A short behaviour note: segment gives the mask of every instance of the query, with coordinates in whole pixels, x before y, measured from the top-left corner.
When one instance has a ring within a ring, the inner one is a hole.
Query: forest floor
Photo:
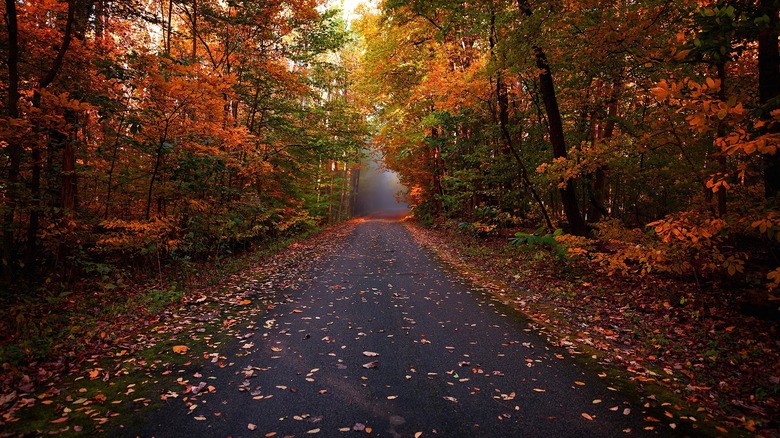
[[[657,277],[627,278],[605,277],[586,265],[557,259],[543,249],[509,247],[504,239],[480,240],[456,232],[426,229],[405,223],[415,238],[469,281],[531,317],[553,348],[560,347],[620,390],[640,393],[645,407],[654,411],[643,419],[649,428],[700,425],[699,431],[713,430],[715,434],[778,436],[780,377],[777,323],[744,315],[735,308],[736,292],[725,289],[710,289],[673,279]],[[232,365],[225,355],[226,344],[251,345],[252,339],[244,341],[246,324],[278,305],[268,290],[288,287],[309,273],[312,264],[355,229],[356,221],[334,228],[280,250],[274,255],[256,258],[231,274],[205,285],[161,297],[159,290],[147,291],[145,308],[116,308],[126,316],[91,324],[89,334],[73,329],[68,342],[82,347],[76,354],[61,353],[32,363],[4,363],[0,384],[0,436],[27,434],[60,433],[66,436],[115,430],[119,422],[133,428],[132,418],[142,418],[162,402],[193,400],[223,390],[198,371],[209,364],[220,367]],[[82,297],[69,296],[55,306],[74,328],[88,315],[69,312]],[[10,327],[20,320],[4,308],[3,323]],[[36,324],[35,315],[28,315],[25,324]]]
[[[715,422],[719,431],[725,434],[735,433],[724,427],[764,436],[780,436],[780,338],[777,319],[756,317],[742,312],[740,308],[744,291],[728,287],[654,275],[631,278],[623,276],[607,276],[585,261],[559,259],[551,252],[539,247],[512,247],[502,238],[476,238],[451,229],[428,229],[409,223],[409,228],[420,242],[457,268],[459,272],[542,324],[555,344],[591,353],[594,362],[612,370],[622,370],[641,392],[664,392],[668,395],[666,417],[673,418],[678,404],[688,403]]]

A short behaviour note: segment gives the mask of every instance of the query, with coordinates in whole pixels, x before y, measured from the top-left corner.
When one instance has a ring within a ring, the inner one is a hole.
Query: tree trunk
[[[164,145],[167,140],[167,126],[163,137],[160,141],[156,151],[156,157],[155,164],[148,188],[146,208],[145,215],[146,221],[150,220],[150,214],[153,195],[153,189],[154,183],[157,177],[161,164]],[[158,214],[160,209],[158,204]]]
[[[723,102],[727,102],[726,85],[727,76],[725,62],[722,61],[717,64],[718,77],[720,81],[719,99]],[[724,217],[727,212],[727,189],[722,185],[718,188],[717,197],[717,205],[718,217]],[[727,162],[725,153],[716,146],[716,152],[720,174],[720,178],[725,178]],[[727,136],[727,126],[723,121],[719,121],[717,128],[715,144],[719,145],[719,140]]]
[[[14,246],[14,220],[19,196],[18,189],[21,161],[23,150],[17,138],[15,138],[10,140],[5,148],[9,159],[9,166],[7,175],[6,206],[6,212],[3,218],[3,238],[2,259],[4,278],[10,281],[14,275],[14,254],[12,250]],[[8,57],[7,61],[8,71],[7,97],[6,114],[9,119],[17,119],[19,115],[18,101],[20,97],[19,92],[19,74],[18,70],[19,58],[18,25],[15,0],[6,0],[5,4],[6,8],[5,19],[8,35]]]
[[[168,7],[167,26],[166,30],[167,34],[167,38],[164,39],[165,43],[165,54],[170,56],[171,49],[172,27],[172,20],[173,0],[169,0]]]
[[[76,141],[78,140],[71,135],[67,139],[62,152],[61,199],[61,203],[65,216],[70,215],[74,213],[76,208],[77,188],[76,161]],[[75,117],[74,113],[71,117]]]
[[[550,139],[553,151],[553,157],[566,159],[568,154],[562,125],[562,121],[555,91],[554,83],[548,61],[544,51],[541,47],[534,48],[537,67],[541,70],[539,72],[540,90],[547,115]],[[564,181],[565,186],[560,191],[561,199],[566,217],[572,234],[583,236],[588,232],[578,204],[577,197],[576,181],[574,178]]]
[[[547,115],[550,140],[554,158],[567,158],[567,151],[561,117],[550,67],[547,57],[543,48],[539,46],[533,47],[536,64],[539,69],[540,90]],[[584,236],[587,232],[586,224],[580,210],[577,198],[576,180],[572,178],[562,182],[566,185],[560,191],[561,200],[571,233],[577,235]],[[518,0],[518,9],[528,17],[532,16],[533,12],[527,0]]]
[[[443,210],[443,196],[444,194],[441,182],[440,167],[440,154],[439,149],[435,142],[438,137],[438,131],[434,126],[431,130],[431,137],[434,141],[431,152],[433,165],[432,180],[434,192],[434,209],[436,217],[440,216]]]
[[[546,208],[538,193],[530,180],[526,167],[515,145],[508,128],[509,122],[509,104],[508,91],[504,81],[501,69],[499,68],[496,73],[496,93],[499,110],[499,116],[498,118],[501,132],[505,142],[506,149],[514,158],[519,168],[520,172],[521,186],[525,186],[532,196],[538,205],[547,226],[551,230],[554,228]],[[497,62],[497,57],[494,50],[497,42],[497,36],[495,30],[495,14],[491,12],[491,28],[490,47],[492,59]]]
[[[506,89],[503,83],[503,79],[499,71],[497,78],[497,82],[496,86],[499,106],[499,125],[507,148],[515,160],[520,170],[521,184],[529,191],[539,207],[547,226],[550,230],[555,229],[544,204],[530,179],[527,169],[515,145],[511,135],[508,129],[508,98]]]
[[[30,211],[27,233],[26,261],[28,270],[34,269],[37,253],[37,237],[40,225],[41,199],[40,189],[41,185],[41,171],[43,158],[40,145],[33,144],[32,149],[31,178],[30,187],[32,203]],[[62,42],[51,68],[39,81],[33,94],[32,103],[35,108],[41,108],[42,98],[40,91],[49,86],[58,75],[63,65],[65,56],[73,37],[77,5],[76,0],[68,0],[68,13]],[[68,117],[66,113],[66,122],[68,122]]]
[[[193,0],[192,23],[192,49],[191,56],[194,62],[197,56],[197,29],[198,9],[198,5],[197,0]]]
[[[602,164],[598,166],[590,177],[592,182],[589,188],[589,206],[587,216],[589,222],[593,223],[597,222],[609,214],[607,210],[604,206],[606,198],[607,166]],[[613,84],[610,99],[607,110],[607,119],[604,124],[604,130],[599,130],[596,134],[597,140],[607,140],[613,136],[616,122],[619,95],[621,84],[620,80],[616,79]]]
[[[765,110],[765,117],[769,119],[769,112],[779,106],[777,101],[771,102],[780,96],[780,52],[778,48],[778,9],[777,0],[761,0],[758,16],[765,14],[771,19],[765,28],[760,31],[758,39],[758,65],[759,87],[759,97],[761,105],[769,105]],[[775,199],[780,193],[780,151],[770,155],[764,155],[764,173],[765,193],[766,199]],[[776,133],[779,129],[775,127],[771,130]]]

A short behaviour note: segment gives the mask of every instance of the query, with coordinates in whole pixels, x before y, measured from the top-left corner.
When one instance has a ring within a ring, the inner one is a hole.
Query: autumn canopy
[[[585,256],[610,273],[666,272],[689,277],[728,276],[771,293],[780,283],[778,263],[780,168],[780,61],[777,0],[694,1],[514,0],[441,1],[389,0],[363,7],[359,18],[348,25],[334,5],[313,0],[233,1],[42,0],[31,2],[5,0],[0,38],[0,104],[2,271],[6,286],[24,278],[66,282],[88,275],[117,276],[124,268],[155,267],[213,257],[350,217],[359,187],[359,166],[370,143],[409,188],[408,200],[417,219],[482,235],[513,235],[515,244],[546,238],[567,256]]]

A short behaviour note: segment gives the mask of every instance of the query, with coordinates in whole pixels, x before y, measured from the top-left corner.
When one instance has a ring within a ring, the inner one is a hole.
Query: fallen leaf
[[[534,388],[533,391],[538,392],[546,392],[546,390],[538,388]]]
[[[375,368],[378,366],[379,362],[380,361],[376,360],[362,365],[362,367],[366,368],[367,369]]]
[[[364,351],[362,354],[367,357],[377,357],[379,354],[375,352],[369,351]]]
[[[416,432],[414,436],[414,438],[419,438],[424,434],[421,432]]]
[[[313,429],[306,432],[308,434],[315,434],[320,432],[320,428],[315,428],[317,429]]]
[[[594,420],[592,416],[587,413],[581,413],[582,417],[590,421],[592,421]]]
[[[352,428],[352,430],[360,432],[360,431],[364,431],[366,428],[367,427],[363,424],[361,423],[356,423]]]
[[[188,348],[187,346],[181,345],[176,345],[178,346],[174,346],[172,349],[174,353],[183,354],[187,352]]]
[[[249,431],[250,430],[253,431],[257,429],[257,427],[256,425],[252,423],[248,423],[247,427]]]

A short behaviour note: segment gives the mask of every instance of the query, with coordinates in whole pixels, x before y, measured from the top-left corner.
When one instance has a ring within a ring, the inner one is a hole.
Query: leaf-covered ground
[[[416,240],[435,252],[475,285],[484,288],[535,319],[534,331],[541,331],[553,346],[563,347],[562,354],[543,353],[542,362],[592,356],[598,375],[620,390],[636,391],[641,397],[642,419],[647,430],[672,431],[671,427],[690,429],[705,421],[725,434],[741,430],[747,434],[777,435],[779,361],[776,328],[770,323],[731,310],[727,291],[702,292],[693,285],[652,277],[638,279],[606,278],[572,262],[562,265],[542,249],[524,251],[508,247],[504,241],[480,241],[406,224]],[[180,302],[155,313],[129,311],[125,318],[103,326],[111,330],[102,338],[99,333],[74,357],[14,367],[4,364],[0,397],[0,436],[53,433],[71,435],[143,428],[140,422],[163,404],[190,407],[189,420],[205,423],[218,419],[221,409],[204,409],[204,400],[233,390],[204,369],[239,370],[249,381],[264,373],[265,367],[241,369],[240,363],[258,352],[261,342],[254,333],[278,329],[257,324],[257,315],[281,311],[273,306],[295,301],[291,291],[311,274],[311,267],[322,257],[340,251],[340,243],[355,229],[356,221],[324,232],[294,245],[217,284],[184,292]],[[374,372],[388,357],[378,349],[363,349],[359,370]],[[301,423],[320,433],[322,417],[297,413]],[[371,432],[372,425],[362,421],[340,424],[341,428]],[[266,432],[257,420],[241,426],[249,431]],[[403,394],[395,392],[383,398],[385,403],[403,401]],[[441,399],[459,405],[473,394]],[[597,405],[592,412],[583,410],[581,421],[593,422]],[[431,335],[419,337],[415,345],[427,348]],[[497,395],[503,403],[516,394],[508,390]],[[322,379],[321,373],[299,376],[305,381]],[[471,367],[472,359],[466,359],[452,372]],[[516,393],[520,400],[536,395],[537,385],[527,394]],[[303,319],[297,306],[288,316]],[[276,386],[290,398],[288,384]],[[627,378],[631,381],[624,388],[614,383]],[[252,396],[266,398],[272,391],[266,390]],[[238,346],[239,352],[228,352],[228,346]],[[268,355],[282,354],[270,347]],[[332,290],[342,294],[344,285]]]
[[[479,240],[451,231],[425,229],[407,224],[418,241],[458,268],[460,272],[543,324],[560,345],[592,352],[597,362],[608,367],[624,370],[640,391],[653,392],[658,385],[669,390],[681,401],[693,404],[715,422],[765,436],[780,436],[780,346],[776,321],[764,320],[738,312],[738,292],[724,288],[713,288],[650,275],[639,278],[607,277],[583,262],[563,261],[541,248],[518,248],[508,246],[505,240]],[[669,409],[669,418],[678,414]],[[718,426],[722,433],[728,432],[723,426]]]
[[[272,300],[271,282],[281,287],[299,277],[321,253],[332,248],[331,242],[337,242],[353,228],[354,222],[335,227],[293,244],[270,256],[257,261],[250,255],[250,267],[206,286],[183,291],[175,304],[158,303],[160,309],[128,308],[121,317],[99,317],[85,311],[76,301],[91,299],[75,295],[46,314],[61,312],[70,317],[57,328],[73,333],[73,352],[59,350],[47,360],[34,361],[22,366],[4,363],[0,383],[0,436],[50,434],[75,435],[105,432],[127,417],[139,418],[157,403],[172,398],[195,396],[217,390],[209,382],[193,384],[182,376],[208,362],[223,364],[224,358],[221,352],[232,337],[242,336],[238,324],[269,308]],[[79,330],[79,319],[98,319],[90,322],[90,331]],[[25,315],[31,325],[47,315]],[[216,277],[217,273],[203,270],[201,277]],[[110,305],[103,296],[95,305]],[[131,303],[142,304],[149,300],[133,299]],[[155,295],[160,292],[153,289],[145,292]],[[13,326],[13,321],[5,321],[4,325]]]

